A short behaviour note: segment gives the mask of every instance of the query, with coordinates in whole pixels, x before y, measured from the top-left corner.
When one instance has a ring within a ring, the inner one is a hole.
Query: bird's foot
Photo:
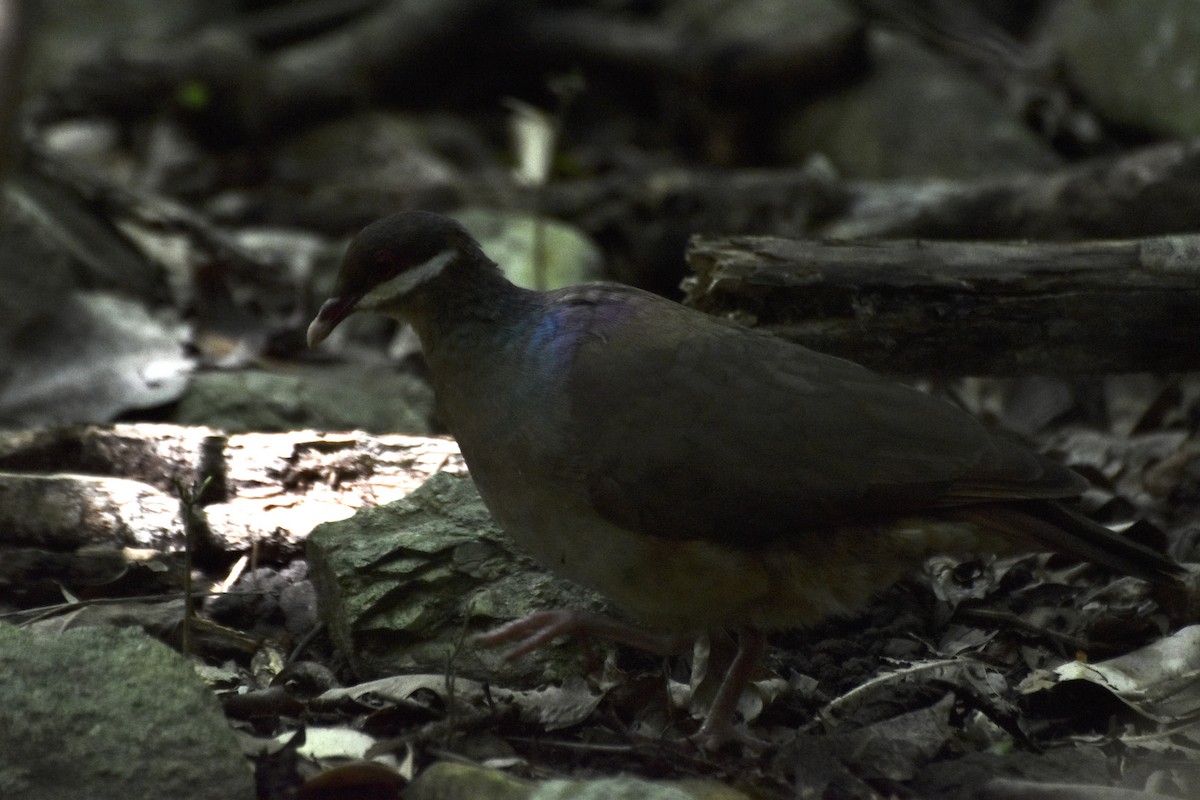
[[[651,631],[604,616],[563,609],[534,612],[476,637],[478,643],[485,646],[515,644],[504,656],[509,660],[525,655],[561,636],[577,636],[602,638],[661,655],[682,655],[688,652],[694,640],[694,636]],[[723,679],[701,728],[689,738],[700,750],[713,751],[730,742],[736,742],[749,749],[761,751],[770,745],[734,724],[738,701],[762,658],[766,644],[765,636],[757,628],[746,627],[738,630],[738,650],[733,662]]]
[[[732,720],[728,720],[714,724],[710,716],[697,732],[688,737],[688,740],[700,750],[711,753],[715,753],[727,744],[736,743],[746,750],[755,753],[760,753],[773,747],[772,743],[751,734],[747,728],[734,724]]]
[[[737,653],[722,681],[702,727],[689,738],[703,750],[715,751],[727,742],[736,741],[750,748],[761,750],[769,745],[735,726],[734,721],[738,703],[754,672],[762,660],[766,646],[766,638],[759,629],[747,626],[738,631],[738,648]]]
[[[556,609],[531,613],[475,638],[478,643],[485,646],[516,643],[504,658],[511,660],[527,654],[556,638],[563,636],[589,636],[610,640],[661,655],[674,655],[686,653],[692,642],[692,636],[651,631],[604,616],[563,609]]]

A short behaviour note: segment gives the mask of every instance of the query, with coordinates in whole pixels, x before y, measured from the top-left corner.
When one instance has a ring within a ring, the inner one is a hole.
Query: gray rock
[[[444,208],[462,194],[463,170],[485,169],[488,149],[468,125],[453,118],[369,111],[306,129],[281,144],[269,167],[278,178],[281,186],[269,191],[284,209],[297,206],[328,220],[330,214],[345,214],[344,221],[359,220],[363,214],[379,215],[383,209],[406,207]]]
[[[1200,20],[1194,0],[1111,0],[1101,3],[1090,0],[1067,0],[1057,4],[1044,31],[1058,46],[1071,81],[1102,118],[1114,123],[1170,137],[1190,137],[1200,134]]]
[[[126,411],[158,406],[173,401],[183,393],[194,364],[183,348],[189,334],[172,309],[153,314],[137,302],[107,292],[71,292],[59,298],[58,307],[44,318],[12,334],[12,340],[3,341],[6,331],[0,331],[0,360],[9,362],[0,371],[0,425],[53,425],[108,422]]]
[[[165,290],[161,268],[140,254],[83,203],[75,189],[29,168],[13,173],[0,190],[0,286],[0,424],[25,425],[106,422],[125,411],[163,404],[180,396],[192,367],[183,346],[190,333],[172,309],[155,309]]]
[[[167,0],[149,5],[137,0],[116,0],[99,5],[89,0],[57,0],[38,7],[29,82],[30,87],[43,88],[82,63],[101,57],[117,41],[156,42],[180,38],[198,27],[233,12],[235,5],[227,0]]]
[[[968,72],[910,41],[878,31],[870,37],[870,52],[874,65],[867,78],[802,107],[781,125],[779,149],[783,158],[799,163],[817,153],[827,156],[844,176],[855,178],[891,178],[914,177],[967,178],[1006,173],[1050,169],[1061,163],[1059,157]]]
[[[0,797],[46,800],[118,800],[177,797],[192,800],[233,800],[254,798],[252,774],[216,701],[181,656],[136,629],[78,628],[56,635],[0,626],[0,693]]]
[[[172,422],[190,425],[206,425],[230,432],[276,432],[307,428],[327,430],[362,430],[379,433],[430,433],[434,394],[428,384],[413,375],[400,373],[386,365],[325,365],[317,369],[293,368],[289,375],[253,370],[202,373],[196,376],[188,392],[175,409]]]
[[[307,554],[321,614],[334,641],[360,677],[369,678],[403,672],[444,671],[450,658],[454,672],[464,677],[499,680],[505,685],[536,685],[550,676],[579,675],[573,647],[549,646],[509,664],[502,659],[504,648],[486,649],[464,644],[468,637],[533,611],[557,607],[603,612],[604,604],[597,596],[547,574],[532,561],[513,552],[508,541],[495,526],[469,478],[439,472],[406,498],[385,506],[362,509],[350,519],[319,525],[308,538]]]
[[[716,96],[738,103],[767,94],[812,89],[862,60],[863,23],[853,4],[838,0],[692,0],[688,2],[665,4],[662,23],[679,32],[691,53],[692,80],[704,81]]]

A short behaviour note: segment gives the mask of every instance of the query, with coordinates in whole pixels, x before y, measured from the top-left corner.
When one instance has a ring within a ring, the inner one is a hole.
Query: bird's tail
[[[1031,500],[1021,503],[1010,503],[984,507],[961,509],[972,523],[996,533],[1011,536],[1015,533],[1036,543],[1037,548],[1073,556],[1155,584],[1176,586],[1187,570],[1172,559],[1148,547],[1116,533],[1062,504],[1046,500]]]

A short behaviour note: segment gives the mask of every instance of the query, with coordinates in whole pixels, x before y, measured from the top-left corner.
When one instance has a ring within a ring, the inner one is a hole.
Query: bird
[[[542,292],[515,286],[462,226],[447,216],[425,211],[402,211],[370,223],[350,241],[330,295],[307,328],[307,343],[315,348],[352,312],[371,312],[409,323],[419,337],[441,418],[455,438],[490,515],[516,544],[553,572],[602,594],[623,614],[621,619],[560,608],[536,612],[480,636],[483,645],[510,644],[514,659],[561,635],[592,634],[658,653],[677,653],[702,632],[724,628],[737,636],[737,652],[693,741],[714,749],[738,737],[737,702],[765,653],[767,632],[810,626],[829,617],[850,615],[932,555],[1060,551],[1159,584],[1177,582],[1184,568],[1162,554],[1119,536],[1065,504],[1087,489],[1087,480],[1064,465],[987,429],[970,412],[863,367],[622,284],[597,282]]]

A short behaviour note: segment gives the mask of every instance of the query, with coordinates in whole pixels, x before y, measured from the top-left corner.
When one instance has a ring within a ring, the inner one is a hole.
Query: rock
[[[192,800],[249,800],[255,796],[252,773],[217,702],[181,656],[136,629],[78,628],[56,635],[0,626],[0,693],[0,796],[8,798],[123,800],[132,797],[177,797]]]
[[[602,612],[604,604],[597,596],[547,574],[530,560],[513,552],[508,541],[492,522],[470,479],[440,472],[406,498],[386,506],[362,509],[350,519],[319,525],[308,538],[307,554],[322,619],[328,624],[331,637],[362,679],[403,672],[443,671],[452,652],[456,675],[513,684],[534,685],[546,680],[546,674],[579,675],[579,663],[562,656],[576,652],[568,645],[549,646],[511,663],[503,662],[503,648],[489,649],[462,645],[464,635],[481,632],[533,611],[557,606]]]
[[[865,79],[804,106],[782,123],[778,149],[783,159],[799,163],[817,153],[826,155],[844,176],[854,178],[891,178],[914,177],[968,178],[1005,173],[1051,169],[1059,165],[1060,159],[973,76],[950,62],[901,37],[876,31],[868,40],[874,67]]]
[[[189,333],[172,311],[154,314],[129,299],[103,292],[74,292],[59,300],[59,307],[44,319],[16,333],[11,342],[0,342],[0,359],[9,345],[12,349],[10,365],[0,377],[0,424],[42,425],[107,422],[127,411],[158,406],[176,400],[184,391],[194,363],[183,349]]]
[[[173,421],[187,425],[207,425],[231,432],[281,432],[304,428],[331,430],[362,430],[379,433],[430,433],[432,429],[433,390],[420,378],[396,372],[386,366],[352,365],[325,365],[318,369],[293,368],[286,374],[255,370],[204,373],[196,375],[190,388],[173,413]]]
[[[1116,0],[1100,3],[1089,0],[1066,0],[1056,5],[1043,32],[1057,45],[1072,83],[1101,117],[1117,125],[1167,137],[1190,138],[1200,133],[1200,59],[1200,16],[1193,0]]]
[[[836,79],[843,72],[857,69],[863,57],[863,21],[851,4],[836,0],[745,0],[733,4],[722,0],[695,0],[664,5],[662,25],[677,31],[682,41],[688,43],[694,71],[688,78],[703,83],[715,97],[739,105],[769,97],[779,100]]]

